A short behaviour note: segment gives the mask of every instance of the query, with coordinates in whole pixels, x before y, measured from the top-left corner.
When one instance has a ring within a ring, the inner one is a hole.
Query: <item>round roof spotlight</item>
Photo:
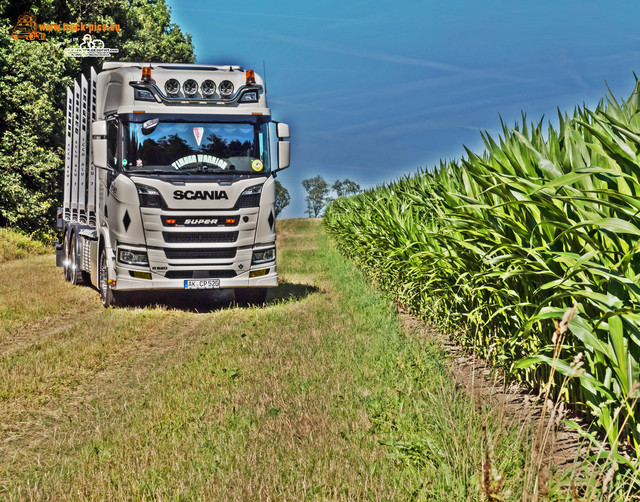
[[[183,83],[182,87],[183,91],[186,96],[192,96],[196,94],[198,90],[198,85],[196,81],[192,79],[188,79]]]
[[[204,81],[203,81],[201,85],[201,90],[203,95],[207,97],[208,97],[212,96],[215,92],[216,88],[216,85],[212,80],[208,79]]]
[[[166,81],[164,86],[165,90],[168,95],[175,96],[178,94],[180,87],[179,81],[173,78],[171,78]]]
[[[219,92],[221,96],[225,98],[229,98],[233,94],[234,90],[234,86],[233,83],[228,80],[223,80],[219,85]]]

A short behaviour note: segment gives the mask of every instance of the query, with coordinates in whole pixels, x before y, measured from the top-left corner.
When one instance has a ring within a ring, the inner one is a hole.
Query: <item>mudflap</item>
[[[56,266],[61,268],[64,264],[64,247],[63,243],[59,241],[59,242],[56,243]]]

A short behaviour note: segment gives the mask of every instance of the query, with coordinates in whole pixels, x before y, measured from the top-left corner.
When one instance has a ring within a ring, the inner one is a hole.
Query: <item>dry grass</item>
[[[175,308],[181,304],[103,310],[95,290],[68,286],[50,256],[5,264],[0,270],[0,310],[9,322],[0,327],[0,496],[8,500],[32,499],[39,500],[367,500],[456,500],[459,493],[481,493],[475,474],[482,468],[482,436],[470,447],[468,436],[482,430],[482,414],[469,416],[470,405],[450,381],[438,347],[403,337],[391,307],[367,289],[358,273],[345,264],[319,235],[319,221],[279,221],[279,272],[285,281],[263,308],[239,309],[224,301],[192,308]],[[419,446],[425,442],[442,442],[443,458],[433,457]],[[468,425],[450,438],[460,419]],[[418,450],[417,461],[402,452]],[[499,433],[489,424],[492,437],[509,437]]]

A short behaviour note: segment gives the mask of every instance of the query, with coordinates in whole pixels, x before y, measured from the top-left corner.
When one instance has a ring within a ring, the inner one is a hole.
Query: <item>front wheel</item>
[[[108,265],[107,261],[106,250],[102,249],[100,252],[99,281],[100,292],[102,304],[105,308],[119,306],[121,305],[120,296],[118,292],[112,290],[110,283],[108,281]]]
[[[244,306],[249,305],[260,305],[264,303],[266,299],[267,292],[267,288],[236,288],[234,291],[237,304]]]

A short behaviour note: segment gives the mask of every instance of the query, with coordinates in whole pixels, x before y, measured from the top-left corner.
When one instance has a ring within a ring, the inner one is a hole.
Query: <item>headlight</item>
[[[143,207],[147,207],[162,208],[164,204],[163,205],[163,200],[158,190],[152,187],[144,185],[136,185],[139,198],[140,206]]]
[[[268,262],[275,260],[276,251],[275,247],[266,249],[253,252],[252,264],[258,264]]]
[[[164,88],[168,95],[175,96],[178,94],[180,87],[178,80],[171,78],[166,81],[165,84]]]
[[[241,196],[246,195],[251,195],[260,194],[262,189],[262,185],[254,185],[244,190],[241,194]]]
[[[133,265],[142,266],[148,266],[148,260],[147,253],[145,252],[126,249],[118,249],[118,261],[122,263]]]
[[[219,92],[222,97],[226,98],[231,97],[234,91],[234,87],[233,83],[228,80],[223,80],[219,85]]]

